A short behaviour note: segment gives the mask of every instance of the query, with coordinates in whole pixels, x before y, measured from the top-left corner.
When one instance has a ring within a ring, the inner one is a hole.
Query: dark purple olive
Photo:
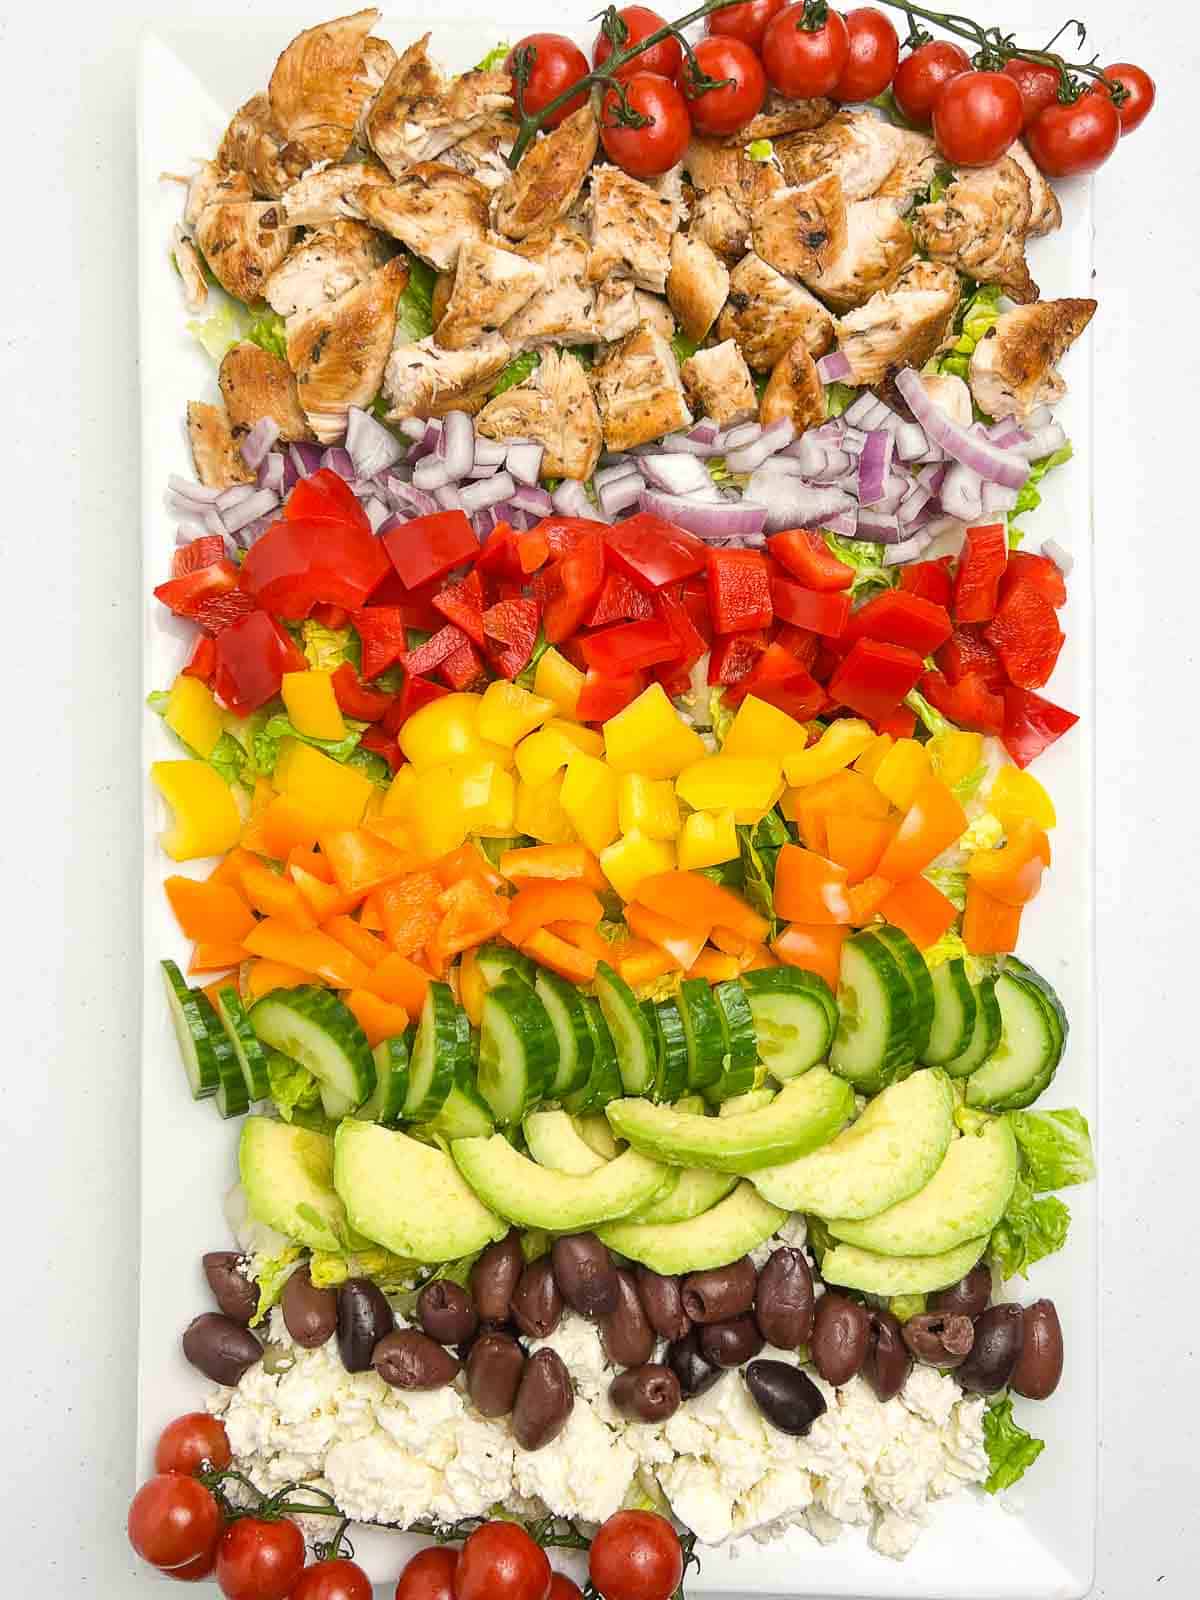
[[[563,1299],[555,1279],[551,1258],[547,1254],[525,1267],[512,1298],[511,1307],[512,1317],[521,1333],[532,1339],[546,1339],[559,1326],[563,1312]]]
[[[680,1279],[661,1275],[644,1266],[637,1266],[635,1274],[640,1298],[647,1317],[656,1334],[670,1343],[683,1339],[692,1326],[683,1308]]]
[[[388,1333],[374,1348],[371,1365],[388,1386],[408,1391],[423,1391],[441,1388],[453,1383],[461,1368],[460,1362],[438,1342],[418,1330],[409,1328]]]
[[[929,1311],[910,1318],[902,1327],[902,1336],[906,1345],[916,1358],[923,1363],[945,1369],[958,1368],[970,1353],[974,1343],[975,1331],[973,1321],[963,1314],[944,1311]]]
[[[387,1300],[376,1284],[365,1278],[351,1278],[342,1283],[337,1292],[337,1340],[343,1365],[349,1373],[369,1370],[374,1349],[383,1337],[394,1330],[395,1320]]]
[[[746,1312],[722,1322],[707,1324],[699,1328],[699,1344],[702,1357],[711,1364],[722,1369],[739,1367],[760,1354],[765,1342],[752,1313]]]
[[[244,1258],[237,1251],[207,1252],[202,1259],[202,1266],[210,1290],[221,1313],[243,1326],[248,1326],[256,1313],[259,1299],[258,1284],[245,1276],[241,1269]]]
[[[470,1271],[470,1290],[480,1320],[498,1322],[507,1320],[512,1297],[525,1265],[519,1233],[512,1229],[504,1239],[487,1245]]]
[[[565,1426],[574,1406],[574,1394],[569,1373],[561,1357],[551,1347],[543,1347],[527,1360],[514,1405],[511,1422],[513,1435],[520,1447],[528,1452],[537,1451],[553,1441]]]
[[[911,1355],[903,1340],[901,1324],[895,1316],[886,1310],[872,1309],[869,1313],[869,1334],[867,1352],[862,1371],[865,1379],[881,1403],[891,1400],[901,1391],[910,1372],[912,1363]]]
[[[556,1239],[552,1248],[552,1262],[554,1275],[563,1298],[577,1313],[594,1320],[615,1311],[618,1301],[618,1287],[615,1264],[609,1251],[593,1233],[585,1232]]]
[[[625,1367],[638,1367],[649,1361],[655,1346],[655,1334],[642,1305],[633,1274],[626,1270],[617,1270],[618,1300],[615,1309],[598,1319],[601,1340],[609,1361],[615,1365]]]
[[[992,1284],[992,1272],[986,1261],[981,1261],[957,1283],[931,1294],[927,1302],[927,1311],[962,1315],[974,1319],[986,1309],[991,1298]]]
[[[213,1382],[230,1387],[236,1385],[247,1370],[261,1359],[263,1352],[259,1341],[242,1325],[219,1313],[204,1313],[193,1320],[184,1333],[182,1341],[184,1355],[189,1362]]]
[[[689,1400],[704,1393],[714,1385],[722,1375],[723,1369],[714,1365],[705,1358],[700,1349],[699,1330],[692,1326],[683,1338],[671,1344],[667,1352],[667,1362],[679,1381],[682,1397]]]
[[[787,1363],[769,1359],[753,1360],[747,1368],[745,1375],[748,1388],[760,1411],[769,1423],[778,1430],[796,1437],[806,1437],[817,1419],[827,1411],[826,1401],[818,1388],[802,1370]]]
[[[707,1324],[728,1320],[750,1310],[754,1303],[757,1283],[757,1274],[753,1263],[747,1255],[728,1265],[690,1274],[684,1278],[681,1287],[683,1309],[691,1321],[698,1324]]]
[[[807,1343],[811,1335],[815,1304],[813,1279],[808,1261],[802,1250],[785,1246],[775,1250],[759,1274],[754,1306],[756,1320],[768,1344],[781,1349],[794,1350]]]
[[[503,1332],[486,1332],[480,1334],[471,1347],[466,1364],[466,1380],[468,1393],[475,1408],[485,1417],[496,1418],[511,1413],[526,1364],[524,1352],[514,1338]]]
[[[434,1280],[421,1290],[416,1303],[416,1314],[424,1333],[442,1345],[458,1345],[472,1340],[480,1322],[473,1301],[465,1289],[451,1280]]]
[[[653,1423],[665,1421],[678,1410],[682,1398],[680,1380],[670,1368],[656,1364],[643,1364],[620,1373],[610,1385],[609,1396],[613,1406],[625,1416],[635,1420]]]
[[[975,1321],[973,1349],[957,1371],[957,1380],[965,1391],[983,1394],[994,1394],[1007,1385],[1022,1355],[1024,1339],[1024,1316],[1022,1307],[1014,1302],[989,1307]]]
[[[810,1346],[813,1363],[822,1378],[836,1387],[847,1383],[861,1371],[866,1357],[869,1338],[869,1320],[865,1307],[834,1291],[828,1291],[816,1302]]]
[[[1055,1392],[1062,1375],[1064,1360],[1064,1345],[1061,1324],[1053,1301],[1042,1298],[1023,1309],[1024,1330],[1022,1351],[1009,1381],[1011,1388],[1018,1394],[1028,1399],[1043,1400]]]
[[[315,1287],[312,1283],[309,1268],[306,1264],[288,1278],[281,1295],[281,1309],[285,1325],[291,1338],[303,1348],[316,1348],[322,1345],[336,1332],[338,1320],[338,1298],[335,1289]]]

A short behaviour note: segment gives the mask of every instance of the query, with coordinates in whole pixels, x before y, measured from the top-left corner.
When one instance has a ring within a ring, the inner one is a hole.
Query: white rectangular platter
[[[743,1539],[736,1551],[709,1551],[688,1589],[695,1595],[771,1595],[952,1600],[1068,1600],[1091,1589],[1095,1538],[1098,1429],[1098,1193],[1095,1184],[1069,1195],[1074,1220],[1067,1249],[1037,1267],[1020,1297],[1053,1296],[1064,1322],[1068,1356],[1063,1384],[1050,1402],[1023,1410],[1024,1423],[1049,1443],[1019,1489],[997,1499],[974,1492],[935,1509],[929,1530],[900,1565],[872,1552],[859,1532],[825,1548],[799,1530],[768,1546]],[[175,534],[161,500],[169,472],[191,473],[184,423],[186,402],[215,396],[215,369],[188,332],[180,285],[168,259],[168,234],[181,209],[182,190],[161,175],[184,173],[214,150],[232,111],[266,81],[277,53],[311,15],[289,28],[248,20],[158,26],[142,43],[139,105],[140,349],[142,396],[143,675],[145,692],[168,685],[184,660],[183,628],[151,599],[151,587],[166,578]],[[206,1385],[180,1354],[180,1332],[208,1303],[199,1264],[202,1252],[231,1244],[220,1204],[236,1177],[237,1128],[189,1098],[162,995],[158,962],[187,954],[161,888],[171,865],[156,843],[165,820],[147,782],[144,824],[144,1010],[141,1062],[141,1283],[139,1355],[139,1477],[148,1470],[155,1436],[168,1419],[201,1404]],[[1097,1109],[1093,941],[1093,627],[1090,490],[1091,346],[1086,336],[1068,360],[1071,393],[1058,413],[1077,449],[1076,460],[1048,480],[1043,507],[1026,521],[1031,547],[1052,536],[1076,559],[1063,623],[1068,641],[1048,693],[1082,720],[1036,767],[1059,809],[1054,866],[1045,892],[1025,917],[1021,953],[1054,982],[1072,1022],[1068,1052],[1046,1103],[1080,1106],[1095,1124]],[[1083,185],[1064,191],[1064,227],[1033,246],[1032,267],[1045,297],[1089,293],[1092,255],[1090,190]],[[471,65],[503,35],[515,40],[523,30],[520,17],[503,25],[490,21],[433,21],[433,54],[456,71]],[[414,1541],[392,1532],[356,1530],[357,1551],[378,1585],[394,1579]],[[144,762],[179,753],[157,718],[146,714]],[[380,30],[400,48],[431,25],[420,17],[387,21]],[[532,23],[563,27],[558,13]]]

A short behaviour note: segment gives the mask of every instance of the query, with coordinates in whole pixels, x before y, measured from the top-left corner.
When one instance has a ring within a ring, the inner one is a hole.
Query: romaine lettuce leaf
[[[397,342],[417,342],[433,332],[432,298],[436,275],[434,269],[411,253],[407,259],[409,275],[408,282],[397,303]]]
[[[541,358],[539,351],[531,350],[522,353],[514,358],[502,371],[489,393],[493,398],[522,383],[540,366]]]
[[[1062,1248],[1066,1240],[1070,1222],[1070,1210],[1062,1201],[1051,1195],[1037,1198],[1026,1174],[1023,1170],[1018,1176],[1014,1191],[1004,1215],[992,1233],[989,1248],[990,1259],[1005,1279],[1018,1275],[1028,1276],[1028,1269],[1038,1261]]]
[[[965,380],[968,376],[971,356],[978,342],[994,324],[1000,315],[999,301],[1002,291],[998,285],[974,285],[965,279],[954,324],[957,337],[951,348],[936,361],[934,370],[941,374],[959,376]]]
[[[357,749],[365,724],[346,719],[347,734],[339,741],[322,740],[299,733],[285,713],[277,713],[269,718],[263,726],[255,732],[252,738],[252,757],[256,771],[263,776],[271,776],[275,770],[281,742],[288,738],[295,738],[320,750],[332,759],[343,763],[348,762]]]
[[[698,348],[698,342],[692,339],[681,330],[677,329],[671,340],[671,347],[678,363],[682,363],[692,357]]]
[[[256,1326],[264,1321],[272,1307],[278,1303],[288,1279],[301,1259],[302,1251],[299,1246],[291,1246],[272,1256],[257,1254],[250,1259],[249,1275],[257,1281],[259,1289],[259,1302],[250,1326]]]
[[[856,388],[843,382],[835,382],[825,386],[825,398],[826,414],[828,418],[835,418],[843,414],[856,398],[859,392]]]
[[[273,310],[269,309],[254,318],[246,332],[245,339],[258,345],[264,350],[282,360],[287,361],[287,340],[285,319]]]
[[[282,1119],[287,1122],[293,1121],[296,1111],[313,1110],[320,1106],[320,1086],[316,1078],[305,1067],[278,1051],[269,1048],[266,1052],[270,1095]]]
[[[310,668],[317,670],[334,671],[347,660],[357,667],[361,660],[361,646],[356,632],[349,626],[339,629],[332,629],[311,618],[302,623],[302,647]]]
[[[936,710],[924,696],[914,689],[906,696],[905,703],[916,715],[918,719],[932,736],[955,731],[955,727],[943,714]]]
[[[1005,1395],[1003,1399],[986,1408],[983,1419],[984,1440],[991,1470],[984,1486],[988,1493],[994,1494],[1014,1485],[1044,1450],[1044,1442],[1031,1435],[1014,1421],[1012,1397]]]
[[[284,318],[269,308],[257,314],[235,299],[218,291],[214,298],[214,309],[206,319],[188,321],[187,327],[213,361],[218,364],[233,345],[243,341],[250,341],[282,360],[286,360],[286,334]]]
[[[242,781],[243,774],[247,761],[246,754],[239,742],[229,732],[223,732],[208,759],[209,763],[229,785]]]
[[[751,141],[745,148],[746,153],[749,158],[756,161],[763,162],[771,160],[774,153],[773,142],[769,139],[764,138]]]
[[[826,545],[833,554],[854,569],[854,576],[849,593],[857,601],[868,590],[874,588],[883,589],[893,587],[897,580],[898,569],[883,567],[884,545],[875,542],[847,539],[826,530],[824,534]]]
[[[770,921],[772,934],[777,931],[777,921],[774,909],[773,888],[779,853],[783,845],[792,841],[786,825],[776,811],[770,811],[755,825],[738,825],[737,830],[742,868],[742,892],[752,907]]]
[[[1096,1169],[1088,1121],[1077,1108],[1051,1111],[1024,1110],[1008,1113],[1008,1120],[1020,1148],[1023,1168],[1033,1191],[1038,1194],[1091,1181],[1095,1177]]]
[[[502,68],[509,54],[511,47],[507,42],[501,41],[488,52],[476,65],[475,71],[495,71]]]

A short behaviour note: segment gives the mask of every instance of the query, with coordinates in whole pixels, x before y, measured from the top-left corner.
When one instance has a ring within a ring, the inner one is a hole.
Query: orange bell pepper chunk
[[[389,952],[386,944],[348,915],[342,914],[333,916],[322,924],[322,930],[343,945],[369,968],[377,967]]]
[[[361,897],[345,893],[334,884],[327,882],[298,865],[289,866],[289,874],[320,925],[334,917],[347,914],[356,908]],[[314,861],[321,858],[313,856]]]
[[[258,959],[249,963],[246,980],[246,987],[249,998],[255,1000],[277,988],[287,988],[298,987],[314,981],[314,976],[299,969],[272,960]]]
[[[948,787],[937,778],[929,778],[920,785],[895,834],[877,865],[877,873],[895,883],[902,882],[919,874],[946,849],[957,841],[967,826],[967,819],[962,807]]]
[[[252,816],[242,835],[243,847],[282,862],[287,860],[294,847],[310,847],[316,842],[321,824],[286,795],[277,795],[263,810]]]
[[[634,901],[697,930],[703,928],[706,938],[713,927],[719,925],[753,942],[761,942],[767,935],[770,925],[737,894],[699,874],[685,871],[669,871],[642,879],[634,893]]]
[[[771,968],[780,965],[779,961],[764,944],[747,947],[736,959],[741,973],[767,968]]]
[[[1047,834],[1031,822],[1025,821],[1015,825],[1002,849],[977,851],[972,854],[967,865],[968,877],[995,898],[1011,906],[1022,906],[1032,900],[1039,891],[1044,871],[1050,865],[1051,853]]]
[[[596,894],[580,881],[530,883],[511,900],[506,936],[515,945],[522,946],[532,932],[553,922],[565,920],[590,923],[594,927],[603,917],[603,908]]]
[[[826,819],[827,856],[846,869],[848,883],[855,884],[870,876],[875,870],[895,830],[894,824],[886,819],[874,819],[845,814],[833,814]]]
[[[503,900],[473,878],[465,877],[446,889],[439,897],[438,906],[441,913],[441,921],[428,947],[447,958],[483,942],[505,929],[509,918],[509,902]]]
[[[847,872],[845,868],[811,850],[794,845],[784,845],[777,860],[774,895],[777,914],[781,917],[807,924],[844,924],[852,921],[851,905],[847,890]]]
[[[396,846],[362,828],[348,828],[322,832],[319,839],[322,852],[331,866],[337,884],[343,891],[361,896],[397,878],[408,869],[408,859]]]
[[[217,864],[205,881],[210,884],[231,886],[241,895],[240,873],[243,867],[257,860],[254,855],[239,845],[230,850]]]
[[[568,920],[560,920],[547,925],[548,931],[557,938],[600,959],[608,959],[611,947],[610,942],[600,935],[595,927],[584,922]]]
[[[197,942],[194,946],[188,969],[189,975],[222,970],[236,966],[246,959],[246,951],[243,945],[237,942]]]
[[[790,805],[785,796],[783,808],[785,817],[797,823],[802,841],[807,848],[824,856],[828,851],[827,822],[829,817],[821,805],[811,804],[802,799]]]
[[[404,1007],[410,1017],[420,1013],[430,981],[430,974],[403,955],[390,952],[374,969],[370,969],[365,980],[361,986],[383,999]]]
[[[650,983],[667,974],[678,970],[675,960],[666,952],[640,940],[632,940],[616,963],[617,971],[631,988],[637,988]]]
[[[894,887],[878,908],[885,921],[900,928],[918,948],[923,950],[934,944],[957,919],[957,910],[953,903],[925,877],[919,876],[901,885]]]
[[[804,789],[805,804],[822,811],[828,816],[839,814],[881,820],[888,815],[890,803],[869,778],[859,771],[844,769]]]
[[[232,980],[232,974],[227,974],[212,980],[207,984],[202,986],[202,990],[215,1010],[221,990],[230,987],[236,987]]]
[[[425,946],[436,930],[441,919],[437,902],[443,891],[441,883],[432,872],[422,871],[382,886],[373,892],[369,899],[377,908],[387,943],[400,954],[409,955]]]
[[[893,890],[891,881],[879,876],[872,876],[846,889],[851,911],[850,921],[853,926],[863,926],[871,921],[880,911],[882,905]]]
[[[403,1033],[409,1022],[407,1010],[401,1005],[384,1000],[367,989],[352,989],[345,993],[342,998],[361,1026],[371,1048],[387,1039],[397,1037]]]
[[[747,939],[727,928],[714,926],[709,935],[710,941],[720,952],[740,958],[749,950],[755,948],[755,942]]]
[[[741,970],[739,959],[710,948],[704,948],[687,971],[687,978],[703,978],[711,983],[715,983],[737,978]]]
[[[505,879],[495,869],[474,843],[469,841],[433,863],[433,869],[443,884],[447,887],[465,878],[471,878],[490,890],[499,890],[505,886]]]
[[[842,945],[851,932],[848,926],[804,925],[793,922],[777,936],[772,945],[774,952],[782,962],[816,973],[836,992],[839,980]]]
[[[699,958],[706,942],[704,932],[681,924],[646,907],[631,903],[625,908],[626,923],[634,934],[648,941],[670,955],[677,966],[684,971],[691,969]]]
[[[292,878],[276,872],[262,863],[254,863],[243,868],[242,887],[251,905],[264,916],[279,918],[300,930],[311,930],[317,928],[317,919],[312,909]]]
[[[596,890],[602,891],[608,888],[608,883],[597,858],[586,846],[579,844],[557,845],[546,844],[506,851],[501,856],[499,866],[504,877],[515,882],[528,879],[577,880]]]
[[[966,906],[963,924],[963,938],[969,953],[977,955],[1012,953],[1016,949],[1023,907],[1008,905],[991,895],[972,879],[968,883]]]
[[[370,969],[335,939],[319,930],[301,931],[274,917],[270,917],[258,924],[244,942],[246,951],[300,969],[307,974],[314,974],[336,988],[366,987]]]
[[[254,927],[254,916],[249,906],[237,889],[227,884],[209,881],[200,881],[177,875],[167,878],[164,885],[167,896],[180,927],[185,936],[199,943],[238,943]]]
[[[583,949],[560,937],[547,926],[534,930],[523,946],[524,952],[537,962],[570,981],[579,984],[589,983],[594,979],[599,958],[593,952]]]
[[[383,932],[384,924],[379,904],[375,895],[369,895],[363,902],[358,914],[360,925],[372,932]]]

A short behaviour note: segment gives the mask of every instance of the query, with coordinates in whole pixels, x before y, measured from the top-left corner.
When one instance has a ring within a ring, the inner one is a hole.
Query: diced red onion
[[[514,531],[521,532],[527,531],[537,518],[520,509],[513,509],[509,521]]]
[[[875,509],[885,513],[897,513],[912,484],[912,480],[906,475],[893,471],[889,475],[882,495],[875,504]]]
[[[884,513],[873,509],[864,508],[859,511],[857,527],[857,537],[862,540],[892,544],[901,542],[903,534],[895,514]]]
[[[638,466],[648,484],[672,494],[685,495],[710,488],[711,482],[708,472],[697,457],[685,454],[646,455],[640,459]]]
[[[256,495],[259,491],[259,486],[247,484],[235,484],[223,490],[214,504],[217,511],[224,517],[225,513],[231,512],[243,502]]]
[[[331,470],[348,482],[357,476],[348,450],[343,446],[332,446],[324,450],[320,464],[322,469]]]
[[[982,487],[982,512],[986,515],[997,513],[1007,513],[1015,508],[1019,494],[1018,490],[1006,488],[994,483],[984,483]]]
[[[445,415],[436,453],[444,465],[451,480],[460,480],[468,476],[475,464],[475,440],[474,429],[470,416],[464,412],[450,411]]]
[[[201,507],[215,503],[225,491],[219,488],[202,485],[176,474],[170,474],[168,481],[168,488],[181,501]]]
[[[831,486],[814,486],[784,470],[782,461],[770,460],[752,475],[746,489],[746,496],[766,509],[765,531],[769,533],[796,527],[825,525],[825,519],[847,510],[857,512],[853,499],[843,491]]]
[[[883,498],[894,451],[894,438],[889,432],[882,430],[872,430],[867,435],[859,464],[859,481],[858,498],[861,506],[873,506]]]
[[[436,508],[442,510],[462,510],[459,485],[449,484],[440,487],[433,492],[433,498]]]
[[[850,378],[853,369],[847,356],[842,351],[834,351],[821,358],[816,364],[817,373],[823,384],[829,384],[837,382],[844,382]]]
[[[253,489],[248,497],[243,498],[234,506],[221,512],[221,518],[227,532],[235,534],[241,529],[278,508],[280,499],[270,491],[265,489]]]
[[[1014,446],[1013,453],[1022,456],[1028,461],[1036,461],[1052,454],[1063,446],[1067,440],[1066,432],[1059,423],[1052,422],[1031,433],[1020,443]]]
[[[538,483],[545,454],[545,450],[542,444],[530,440],[510,444],[506,453],[505,462],[508,473],[516,483],[529,487],[535,487]]]
[[[858,511],[852,507],[845,510],[824,517],[821,525],[827,530],[849,539],[854,539],[858,537]]]
[[[388,508],[383,501],[376,497],[372,496],[365,503],[363,509],[368,518],[373,532],[377,533],[383,524],[388,520],[389,514]]]
[[[873,430],[878,428],[883,417],[892,414],[889,408],[872,393],[864,390],[842,414],[846,425],[865,430]]]
[[[460,487],[459,496],[461,507],[469,515],[508,500],[516,487],[510,474],[503,471],[484,481],[465,484]]]
[[[949,469],[949,465],[943,461],[922,466],[916,474],[916,480],[936,495],[939,491]]]
[[[897,517],[902,527],[911,528],[920,514],[932,499],[931,491],[919,482],[914,482],[902,500],[897,511]]]
[[[631,474],[608,482],[599,488],[597,492],[600,506],[605,516],[611,519],[633,506],[640,504],[640,498],[646,486],[644,481],[638,474]],[[681,456],[676,459],[686,460],[691,458]]]
[[[417,442],[423,439],[426,431],[426,420],[415,417],[408,417],[397,423],[398,431],[412,442]]]
[[[177,520],[194,523],[201,528],[207,526],[207,516],[211,513],[220,524],[220,517],[213,502],[202,503],[187,498],[169,489],[164,498],[164,506],[168,513]]]
[[[755,421],[736,425],[718,434],[714,442],[722,453],[738,449],[755,441],[763,432],[761,425]]]
[[[251,522],[231,535],[226,535],[226,547],[247,550],[272,527],[278,520],[276,512],[272,512]]]
[[[434,418],[425,422],[422,436],[416,440],[407,452],[406,459],[410,464],[415,464],[437,450],[442,431],[441,423]]]
[[[726,447],[726,464],[730,471],[739,473],[755,471],[766,460],[790,444],[796,435],[794,425],[789,418],[780,418],[763,430],[757,439],[735,448]]]
[[[511,442],[490,439],[476,434],[474,446],[474,458],[476,466],[483,465],[492,465],[498,467],[504,464],[507,450],[511,447]]]
[[[554,490],[551,497],[554,510],[560,515],[602,521],[607,519],[605,514],[594,506],[581,482],[571,479],[566,479]]]
[[[917,372],[911,368],[904,368],[895,376],[897,388],[909,405],[915,418],[924,428],[931,441],[941,446],[947,453],[984,479],[1001,483],[1006,487],[1021,488],[1030,473],[1027,463],[1016,456],[1000,450],[989,442],[977,438],[953,422],[929,396]]]
[[[1024,429],[1031,433],[1049,425],[1052,419],[1051,407],[1043,405],[1035,409],[1024,421]]]
[[[434,492],[447,486],[451,480],[451,475],[445,462],[432,452],[417,462],[413,470],[413,483],[417,488]]]
[[[420,517],[434,514],[438,508],[437,503],[432,495],[398,479],[393,475],[388,480],[388,498],[394,509],[406,517]]]
[[[765,507],[748,499],[715,502],[690,496],[674,496],[648,486],[640,495],[640,509],[663,518],[705,540],[748,539],[763,533],[767,516]]]
[[[925,559],[935,559],[945,556],[958,557],[965,541],[967,525],[954,517],[944,515],[929,522],[924,531],[930,532],[931,540],[925,551]]]
[[[836,417],[809,429],[803,437],[810,437],[824,442],[839,443],[845,431],[845,424],[842,417]]]
[[[867,436],[865,431],[852,426],[847,426],[843,430],[840,448],[854,455],[860,455]]]
[[[1051,538],[1042,542],[1040,548],[1041,554],[1053,561],[1065,577],[1069,576],[1073,568],[1074,559],[1064,547]]]
[[[241,442],[240,449],[242,457],[248,467],[255,471],[281,434],[280,426],[274,418],[267,416],[259,419],[248,432]]]
[[[542,488],[520,485],[514,491],[510,500],[512,506],[523,512],[542,517],[549,516],[553,509],[551,495]]]
[[[677,433],[666,437],[662,442],[662,453],[690,455],[699,458],[709,458],[717,456],[721,453],[716,444],[710,441],[702,442],[690,434]]]
[[[931,543],[932,536],[929,532],[922,530],[896,544],[888,546],[883,555],[883,563],[885,567],[904,564],[920,557]]]
[[[941,486],[940,499],[946,513],[966,522],[976,521],[983,514],[983,480],[971,467],[959,462],[950,468]]]
[[[598,468],[593,475],[592,482],[597,491],[607,483],[632,475],[641,475],[639,463],[631,459],[627,459],[605,467]]]
[[[491,507],[480,510],[470,515],[470,520],[473,531],[480,542],[484,542],[496,526],[497,518]]]
[[[490,463],[486,464],[477,464],[472,467],[469,473],[465,475],[468,480],[483,480],[494,476],[501,470],[501,464]]]
[[[322,451],[320,446],[305,441],[290,444],[288,452],[298,477],[303,478],[308,477],[318,470],[321,464]]]
[[[354,464],[355,474],[359,477],[371,477],[393,465],[404,453],[404,446],[394,433],[369,412],[357,407],[350,407],[348,411],[345,446]]]
[[[919,459],[928,449],[929,442],[924,431],[918,423],[902,422],[895,432],[896,454],[901,461],[913,462]]]
[[[210,534],[223,536],[231,531],[227,528],[221,515],[214,505],[204,508],[203,517],[205,529]]]

